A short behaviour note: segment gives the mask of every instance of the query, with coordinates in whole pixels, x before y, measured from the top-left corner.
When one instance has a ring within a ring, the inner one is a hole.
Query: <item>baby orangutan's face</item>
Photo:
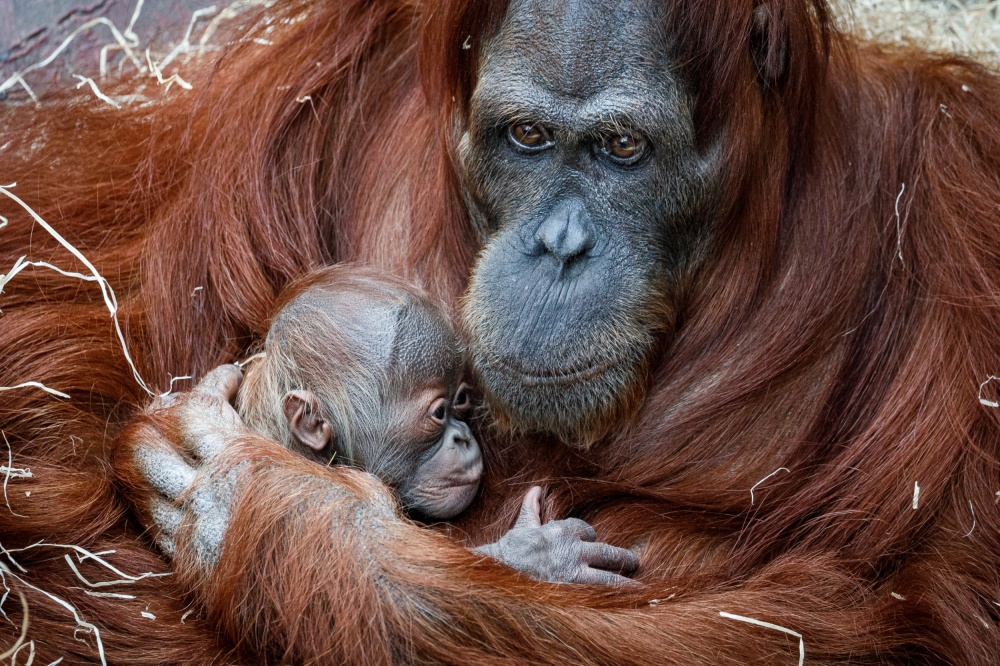
[[[379,404],[372,414],[362,401],[348,405],[356,417],[350,429],[350,442],[337,441],[338,424],[328,420],[336,405],[322,405],[314,393],[297,389],[284,397],[284,409],[293,441],[322,460],[329,461],[334,455],[371,473],[393,488],[408,512],[423,519],[444,520],[456,516],[471,504],[478,490],[483,469],[480,449],[465,420],[471,408],[469,390],[462,382],[463,364],[461,344],[445,314],[429,306],[384,306],[370,299],[350,299],[339,293],[337,302],[326,306],[343,319],[352,314],[352,326],[365,332],[356,342],[357,350],[339,350],[362,355],[370,362],[382,364],[381,373],[352,375],[334,363],[328,371],[347,385],[349,395],[378,396]]]
[[[448,393],[440,388],[430,388],[416,392],[410,406],[396,413],[410,414],[405,418],[408,425],[396,430],[401,436],[393,447],[400,454],[397,458],[399,466],[387,481],[396,487],[401,500],[408,512],[425,519],[443,520],[455,517],[471,504],[478,491],[483,470],[480,448],[469,427],[464,420],[470,408],[469,392],[465,384],[461,384]]]
[[[442,378],[407,391],[405,386],[395,386],[395,395],[384,404],[381,412],[365,422],[372,427],[357,430],[353,456],[344,460],[375,475],[394,489],[408,512],[422,519],[443,520],[455,517],[472,503],[478,490],[483,470],[480,448],[465,420],[471,407],[469,391],[465,384]],[[294,391],[285,396],[284,405],[291,432],[296,442],[319,460],[326,462],[337,456],[336,443],[332,441],[333,427],[322,416],[323,411],[316,397],[309,391]]]

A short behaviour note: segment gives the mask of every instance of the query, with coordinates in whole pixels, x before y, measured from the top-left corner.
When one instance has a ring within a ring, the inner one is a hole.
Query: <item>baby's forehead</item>
[[[441,312],[417,302],[406,305],[398,310],[396,319],[395,336],[391,346],[390,375],[399,375],[421,385],[441,380],[449,384],[457,381],[461,368],[461,347],[453,328]]]
[[[400,304],[374,298],[369,294],[361,294],[351,291],[329,293],[322,294],[321,306],[332,321],[346,336],[363,356],[378,361],[382,368],[388,368],[392,357],[391,352],[397,333]]]
[[[376,285],[365,284],[365,290],[312,290],[296,300],[314,312],[321,311],[351,348],[343,351],[356,355],[359,362],[374,362],[391,377],[425,385],[441,381],[454,382],[461,369],[461,344],[445,313],[424,299],[395,290],[381,289]]]

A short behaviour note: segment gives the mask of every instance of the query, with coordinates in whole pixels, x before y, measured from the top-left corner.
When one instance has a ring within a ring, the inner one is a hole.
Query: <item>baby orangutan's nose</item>
[[[468,425],[463,422],[454,421],[449,428],[447,445],[451,449],[460,468],[453,479],[466,483],[474,483],[478,481],[483,473],[481,450]]]
[[[459,421],[453,421],[450,426],[448,435],[449,443],[460,448],[475,449],[478,456],[478,444],[473,436],[469,427],[466,423]]]

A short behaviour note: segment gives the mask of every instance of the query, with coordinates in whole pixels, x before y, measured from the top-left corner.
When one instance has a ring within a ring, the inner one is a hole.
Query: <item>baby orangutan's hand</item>
[[[639,565],[638,557],[631,551],[596,541],[596,531],[584,521],[575,517],[541,524],[540,509],[541,487],[532,487],[525,496],[518,519],[513,528],[496,542],[477,548],[474,552],[490,557],[532,578],[543,582],[585,584],[623,587],[639,585],[627,577],[636,571]]]

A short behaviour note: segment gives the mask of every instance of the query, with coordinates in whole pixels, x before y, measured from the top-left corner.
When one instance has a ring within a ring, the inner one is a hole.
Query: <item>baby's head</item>
[[[483,470],[479,447],[464,419],[471,405],[468,390],[462,383],[463,360],[461,344],[445,311],[420,291],[402,281],[359,267],[332,266],[314,273],[284,289],[264,345],[262,357],[249,365],[236,403],[240,413],[252,429],[322,462],[341,461],[370,472],[396,490],[406,510],[428,519],[448,519],[462,512],[474,500]]]

